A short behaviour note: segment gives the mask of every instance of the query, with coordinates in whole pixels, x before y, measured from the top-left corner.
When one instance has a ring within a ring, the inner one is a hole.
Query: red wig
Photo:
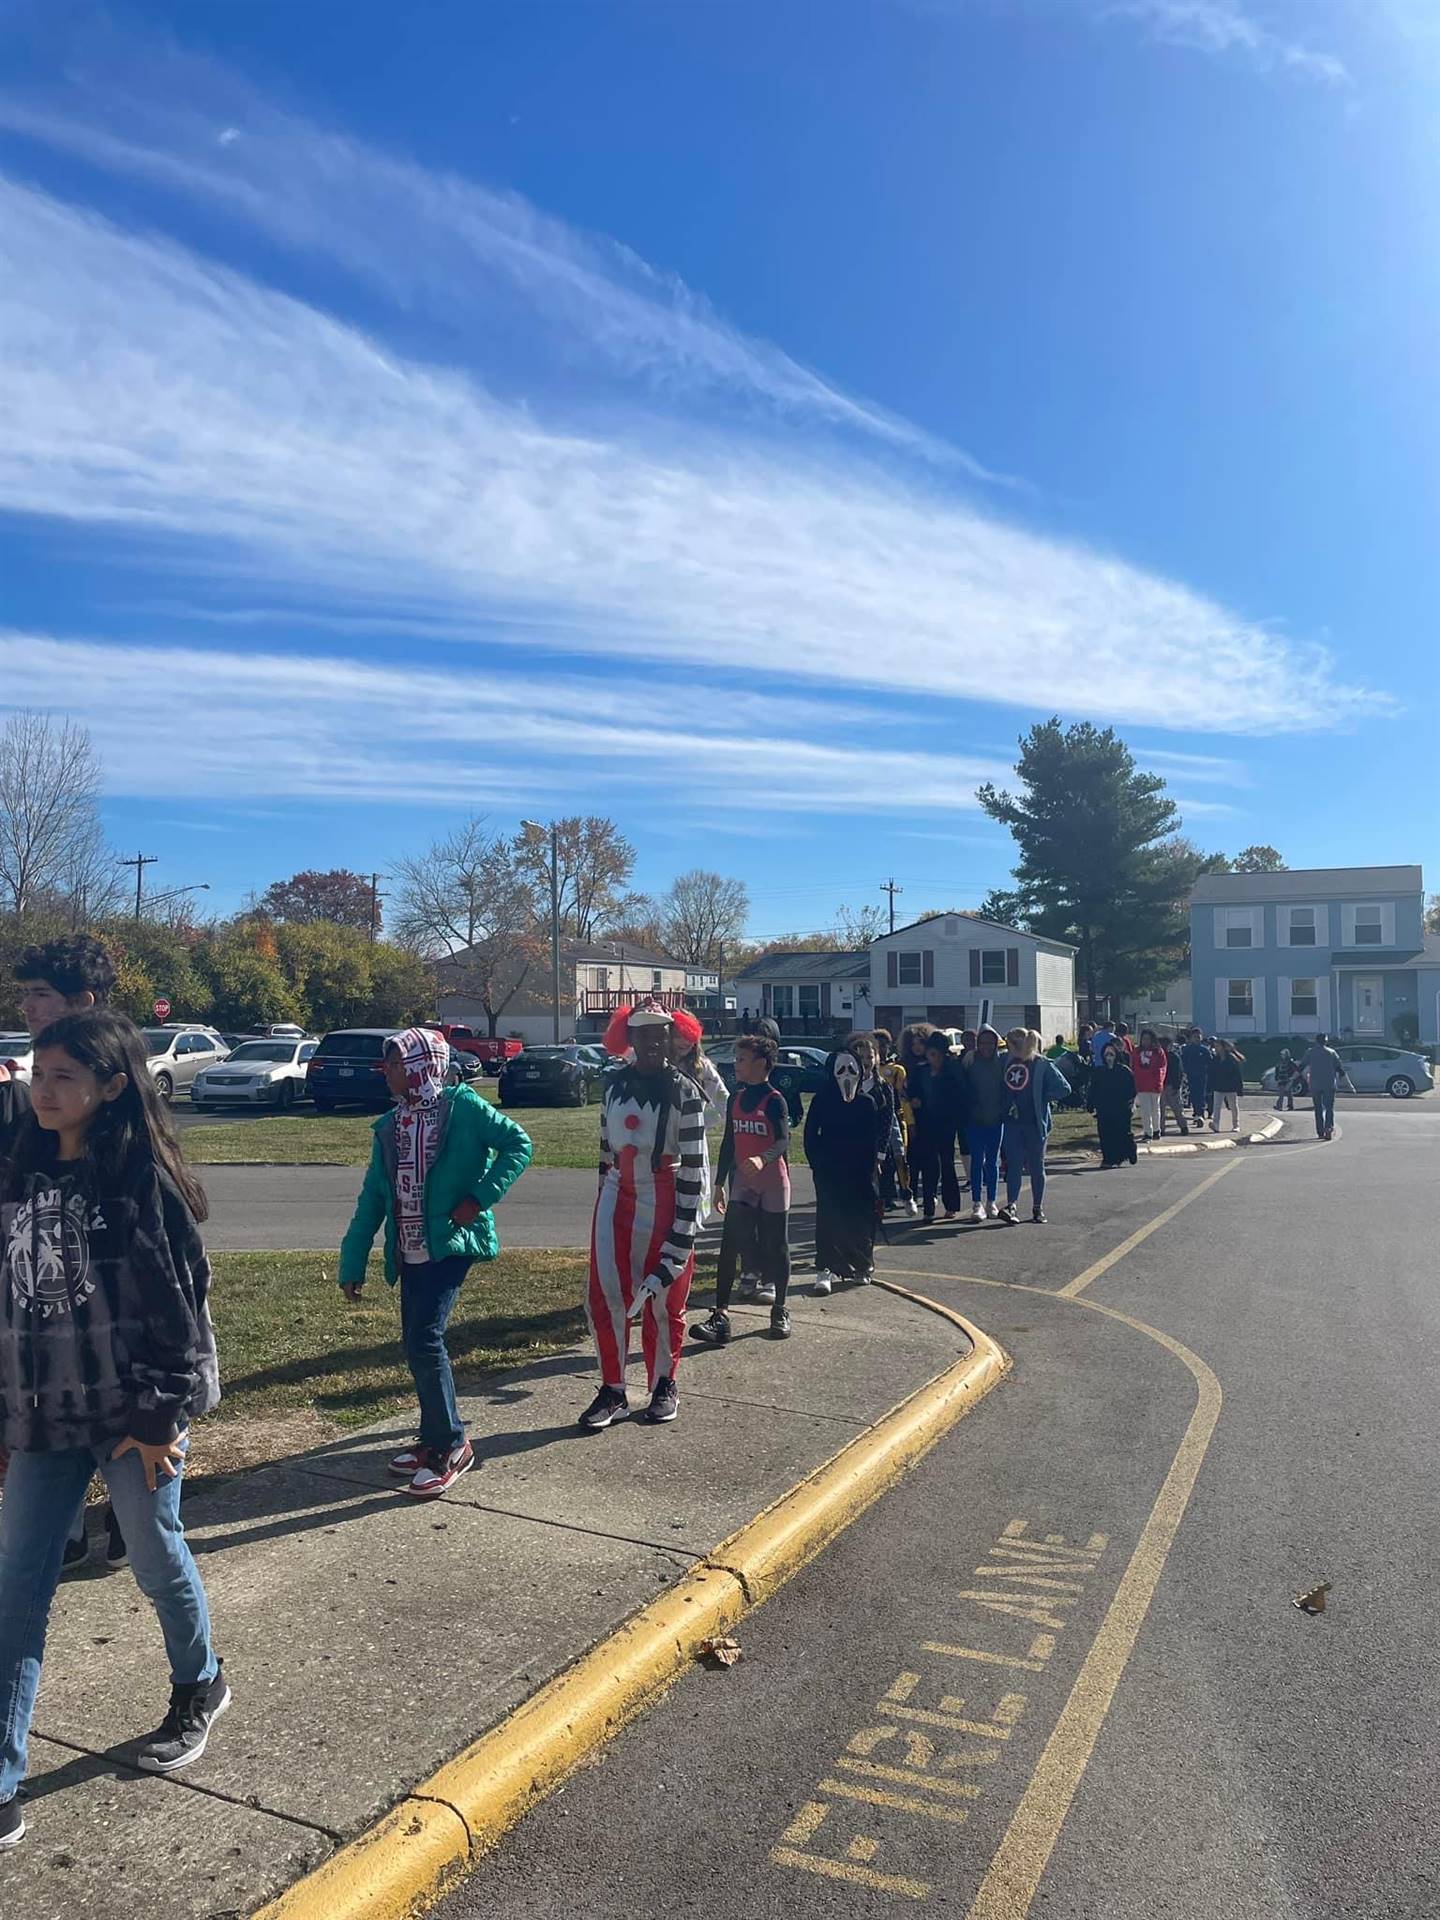
[[[637,1010],[659,1010],[648,1008],[642,1002],[635,1006],[626,1005],[617,1008],[606,1029],[602,1042],[605,1052],[621,1058],[630,1048],[628,1029],[631,1018]],[[677,1010],[669,1013],[670,1020],[686,1051],[698,1044],[703,1036],[703,1025],[694,1015],[684,1010]]]

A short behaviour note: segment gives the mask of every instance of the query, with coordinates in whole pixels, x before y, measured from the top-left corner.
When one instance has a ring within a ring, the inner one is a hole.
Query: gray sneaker
[[[678,1393],[673,1379],[663,1375],[656,1382],[648,1408],[642,1418],[646,1424],[659,1424],[674,1421],[678,1414]]]
[[[173,1773],[194,1764],[204,1755],[212,1723],[229,1708],[232,1698],[221,1663],[213,1680],[192,1685],[172,1686],[170,1708],[160,1728],[141,1745],[137,1764],[144,1770],[159,1773]]]
[[[792,1323],[788,1309],[782,1306],[776,1306],[771,1310],[769,1329],[770,1338],[785,1339],[791,1337]]]
[[[585,1430],[602,1431],[614,1422],[628,1419],[630,1410],[625,1390],[603,1385],[590,1405],[580,1417],[578,1424]]]

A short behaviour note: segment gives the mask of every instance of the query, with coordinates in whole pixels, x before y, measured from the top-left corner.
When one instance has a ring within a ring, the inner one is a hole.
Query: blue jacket
[[[1091,1039],[1090,1046],[1092,1064],[1097,1067],[1103,1065],[1103,1053],[1106,1046],[1119,1044],[1117,1035],[1109,1024],[1105,1022]]]
[[[1010,1058],[1006,1069],[1009,1097],[1005,1116],[1008,1123],[1019,1124],[1048,1136],[1052,1124],[1052,1102],[1067,1097],[1071,1090],[1069,1082],[1054,1063],[1041,1055],[1028,1062]],[[1018,1093],[1011,1088],[1010,1075],[1025,1065],[1031,1069],[1028,1084]]]
[[[1181,1049],[1181,1058],[1186,1077],[1193,1088],[1197,1086],[1204,1087],[1208,1080],[1212,1058],[1211,1050],[1202,1043],[1192,1041],[1185,1044]]]

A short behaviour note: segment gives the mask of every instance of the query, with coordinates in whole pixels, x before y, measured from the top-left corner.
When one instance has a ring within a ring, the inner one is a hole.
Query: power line
[[[894,934],[896,918],[895,911],[895,900],[897,895],[905,890],[892,878],[881,884],[880,890],[889,896],[889,933]]]
[[[138,851],[136,856],[118,861],[122,867],[134,867],[136,871],[136,883],[134,917],[138,922],[142,917],[144,871],[147,866],[158,863],[160,856],[147,856]]]

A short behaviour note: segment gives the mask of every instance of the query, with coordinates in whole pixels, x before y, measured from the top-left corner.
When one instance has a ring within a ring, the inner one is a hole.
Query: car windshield
[[[339,1055],[370,1060],[381,1060],[386,1045],[392,1036],[371,1032],[339,1031],[325,1035],[316,1052],[323,1057]]]
[[[527,1047],[519,1058],[523,1060],[544,1059],[561,1059],[574,1061],[579,1058],[579,1049],[575,1047],[557,1046],[545,1046]]]
[[[271,1041],[246,1043],[237,1047],[230,1057],[229,1064],[248,1062],[287,1063],[293,1062],[296,1050],[296,1042]]]
[[[170,1051],[177,1037],[174,1032],[154,1031],[146,1030],[143,1036],[146,1042],[148,1054],[152,1056],[165,1054]]]
[[[28,1033],[0,1033],[0,1050],[13,1051],[17,1049],[29,1050],[31,1046],[31,1039]]]

